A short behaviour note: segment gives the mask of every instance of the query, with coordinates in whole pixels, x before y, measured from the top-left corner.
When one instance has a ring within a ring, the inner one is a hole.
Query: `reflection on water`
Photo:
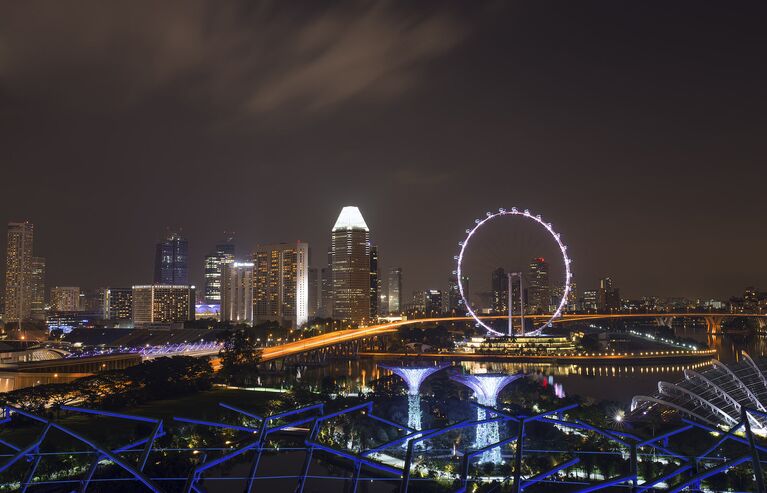
[[[570,395],[577,394],[585,397],[614,400],[627,404],[634,395],[646,395],[656,393],[658,381],[675,382],[684,378],[684,369],[704,370],[710,366],[712,360],[698,361],[683,364],[663,363],[640,365],[622,365],[618,364],[598,365],[504,362],[485,362],[467,361],[453,363],[473,372],[495,372],[512,373],[521,372],[554,378],[553,381],[563,385],[565,393]],[[306,368],[301,373],[300,380],[311,385],[320,385],[324,378],[332,377],[342,390],[349,392],[357,392],[368,388],[371,382],[386,373],[377,367],[378,359],[361,359],[350,361],[334,361],[325,366]],[[751,336],[745,337],[707,334],[704,330],[689,328],[676,329],[675,335],[706,343],[717,351],[718,359],[724,362],[739,361],[741,350],[745,350],[753,357],[767,356],[767,339],[762,336]],[[296,380],[296,374],[275,376],[265,376],[264,383],[268,385],[287,386]]]

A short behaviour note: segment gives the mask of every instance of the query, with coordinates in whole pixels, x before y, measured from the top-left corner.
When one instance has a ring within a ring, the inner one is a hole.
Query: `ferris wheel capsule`
[[[512,207],[511,212],[512,210],[512,213],[516,214],[518,213],[518,209],[516,207]]]

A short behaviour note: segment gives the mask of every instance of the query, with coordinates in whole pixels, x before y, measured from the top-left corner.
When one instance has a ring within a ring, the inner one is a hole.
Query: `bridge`
[[[393,333],[403,326],[427,323],[462,322],[472,322],[474,318],[462,315],[461,317],[442,317],[405,320],[376,325],[355,329],[336,331],[276,346],[264,348],[261,361],[266,362],[300,354],[362,339]],[[715,313],[701,312],[703,313],[668,313],[594,314],[566,314],[552,321],[558,324],[572,322],[631,319],[653,319],[660,325],[667,325],[669,318],[681,318],[700,319],[704,320],[708,331],[714,333],[721,333],[721,325],[724,320],[735,318],[749,318],[758,320],[761,328],[767,323],[767,314]],[[551,315],[528,315],[524,319],[548,319]],[[498,319],[508,320],[508,315],[480,317],[487,320]]]

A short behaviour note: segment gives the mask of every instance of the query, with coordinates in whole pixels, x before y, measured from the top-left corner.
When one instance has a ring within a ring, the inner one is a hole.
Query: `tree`
[[[234,331],[224,342],[224,345],[219,354],[221,361],[221,367],[220,376],[225,382],[235,385],[250,385],[254,383],[258,375],[258,366],[260,362],[262,350],[256,346],[255,341],[242,330]]]

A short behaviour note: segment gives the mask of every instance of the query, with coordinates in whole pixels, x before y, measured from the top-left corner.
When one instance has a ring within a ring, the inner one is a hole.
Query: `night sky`
[[[202,282],[202,257],[227,230],[237,231],[239,253],[249,253],[254,244],[303,239],[312,245],[314,266],[324,263],[332,223],[343,205],[359,205],[380,250],[383,267],[403,266],[406,290],[445,286],[463,231],[487,210],[515,206],[532,209],[554,223],[568,245],[579,290],[595,287],[598,278],[609,274],[625,296],[729,297],[750,284],[767,288],[767,170],[767,5],[763,2],[589,1],[315,3],[97,1],[0,1],[0,222],[27,219],[36,225],[36,253],[49,259],[47,285],[118,286],[151,281],[154,243],[168,226],[181,228],[190,241],[193,280]]]

